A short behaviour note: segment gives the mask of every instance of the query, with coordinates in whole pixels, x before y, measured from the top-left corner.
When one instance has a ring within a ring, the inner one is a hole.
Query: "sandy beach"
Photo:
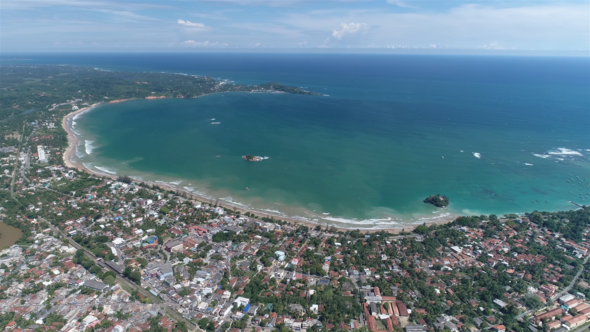
[[[372,229],[370,225],[357,225],[350,223],[322,222],[318,222],[276,214],[269,213],[251,209],[247,209],[241,206],[224,201],[221,204],[218,200],[218,205],[239,212],[243,214],[247,212],[262,217],[271,217],[285,221],[291,224],[301,224],[312,228],[318,226],[323,228],[328,227],[333,227],[341,231],[359,230],[364,233],[385,232],[396,234],[410,231],[423,223],[413,221],[409,221],[406,225],[395,224],[390,227],[386,226]],[[67,132],[68,146],[66,150],[63,154],[63,162],[66,167],[75,169],[79,171],[89,173],[102,178],[108,178],[113,180],[117,180],[118,176],[98,172],[87,168],[81,163],[73,161],[72,157],[79,143],[79,139],[74,132],[71,127],[73,119],[76,115],[91,111],[102,103],[97,103],[87,107],[77,110],[66,115],[62,120],[62,127]],[[181,187],[150,181],[141,181],[144,183],[154,187],[169,191],[178,192],[184,196],[193,200],[204,203],[213,203],[211,198],[195,194]],[[453,221],[459,216],[451,213],[449,213],[434,220],[430,220],[425,223],[427,225],[442,225]],[[115,100],[110,102],[123,102],[128,100]]]

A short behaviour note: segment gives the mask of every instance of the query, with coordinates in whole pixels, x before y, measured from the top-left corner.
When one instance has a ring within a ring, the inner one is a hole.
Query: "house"
[[[172,253],[175,252],[182,251],[184,248],[184,244],[182,240],[180,239],[176,240],[170,241],[165,244],[165,250]]]
[[[499,325],[501,324],[493,326],[493,330],[497,332],[506,332],[506,327],[503,325]]]
[[[547,322],[546,325],[550,330],[555,329],[561,327],[562,324],[561,323],[559,320],[555,320],[553,321]]]
[[[545,318],[552,319],[556,316],[561,316],[564,312],[565,311],[561,308],[555,308],[557,309],[553,309],[541,314],[534,316],[534,321],[538,324]]]
[[[571,329],[572,329],[582,325],[586,323],[588,319],[585,315],[579,315],[574,317],[563,324]]]
[[[427,328],[423,325],[406,325],[405,328],[405,332],[426,332],[427,330]]]
[[[164,263],[159,266],[157,274],[160,280],[164,280],[165,278],[169,276],[173,276],[173,269],[171,264],[169,263]]]
[[[299,313],[301,314],[305,312],[305,309],[299,304],[289,304],[289,310],[293,312]]]

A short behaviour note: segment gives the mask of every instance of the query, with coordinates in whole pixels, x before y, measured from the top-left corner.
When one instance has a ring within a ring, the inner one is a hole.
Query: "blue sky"
[[[495,52],[527,51],[588,52],[590,48],[590,1],[538,1],[388,0],[208,0],[141,0],[119,1],[81,0],[0,0],[0,52],[111,52],[188,52],[203,51],[310,50],[332,52],[374,51],[378,52],[403,50],[453,52],[459,53],[468,51]]]

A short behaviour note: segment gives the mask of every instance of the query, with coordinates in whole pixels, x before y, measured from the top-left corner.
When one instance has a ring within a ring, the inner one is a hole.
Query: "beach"
[[[154,59],[147,70],[205,74],[246,84],[276,81],[325,94],[321,96],[304,96],[289,94],[219,93],[202,98],[135,100],[106,105],[75,120],[73,130],[80,135],[75,156],[69,153],[66,160],[75,167],[86,167],[105,176],[130,175],[137,181],[148,181],[161,187],[165,185],[206,202],[214,202],[262,215],[348,229],[391,229],[410,228],[418,224],[446,222],[459,215],[520,214],[532,211],[559,211],[571,209],[570,200],[583,205],[590,199],[590,190],[571,186],[570,176],[586,176],[590,165],[590,146],[587,137],[587,90],[575,75],[557,74],[564,83],[556,84],[549,73],[529,80],[524,72],[542,73],[543,66],[516,59],[507,60],[508,71],[499,73],[488,59],[474,58],[474,68],[457,70],[462,62],[457,59],[387,58],[367,57],[351,58],[342,63],[310,55],[306,60],[277,64],[270,71],[259,70],[267,61],[252,56],[252,63],[227,71],[227,62],[206,55],[207,62],[179,61],[174,70],[165,66],[175,62]],[[450,204],[445,210],[423,203],[424,198],[437,194],[450,197]],[[249,154],[271,158],[257,163],[247,163],[240,157]],[[573,69],[558,61],[547,61],[547,65],[556,66],[573,73]],[[434,64],[442,72],[421,71],[426,62]],[[363,65],[364,71],[347,73],[345,69]],[[515,90],[512,80],[518,80],[524,88]],[[557,102],[562,111],[553,111]]]
[[[225,207],[243,214],[247,212],[262,217],[267,217],[285,221],[292,224],[299,224],[311,227],[319,226],[323,228],[328,227],[333,227],[341,231],[359,230],[364,233],[371,233],[383,231],[394,234],[410,231],[416,227],[423,224],[415,221],[408,221],[404,225],[404,221],[398,222],[394,225],[388,226],[382,223],[378,226],[366,224],[360,225],[345,221],[328,221],[316,222],[311,220],[307,220],[302,217],[293,217],[282,214],[252,209],[248,209],[243,206],[222,200],[217,200],[219,206]],[[98,106],[106,103],[96,103],[87,107],[71,112],[62,118],[62,127],[67,132],[68,146],[63,155],[63,162],[66,167],[91,174],[103,178],[114,180],[118,179],[117,175],[100,172],[85,167],[83,163],[74,161],[72,157],[76,152],[80,139],[72,129],[71,125],[74,117],[93,110]],[[148,185],[169,191],[178,192],[186,197],[199,202],[212,204],[214,203],[212,198],[190,192],[184,188],[173,184],[142,180],[142,182]],[[439,225],[448,223],[454,221],[459,215],[448,213],[435,220],[430,220],[424,224],[430,225],[434,224]],[[108,103],[121,103],[129,100],[116,100]]]

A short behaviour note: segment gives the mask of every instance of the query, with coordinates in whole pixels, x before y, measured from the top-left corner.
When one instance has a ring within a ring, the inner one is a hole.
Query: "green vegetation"
[[[214,234],[212,238],[214,242],[223,242],[231,240],[234,236],[235,233],[230,231],[226,231],[228,232],[219,232],[215,234]]]
[[[424,200],[424,203],[432,204],[433,205],[440,208],[445,207],[449,205],[449,200],[446,196],[442,196],[437,194],[438,195],[432,195],[428,197]]]
[[[260,85],[259,87],[267,90],[287,93],[294,94],[305,94],[320,95],[319,93],[315,93],[307,91],[297,87],[292,87],[284,85],[279,83],[273,82],[269,83],[268,83]]]

